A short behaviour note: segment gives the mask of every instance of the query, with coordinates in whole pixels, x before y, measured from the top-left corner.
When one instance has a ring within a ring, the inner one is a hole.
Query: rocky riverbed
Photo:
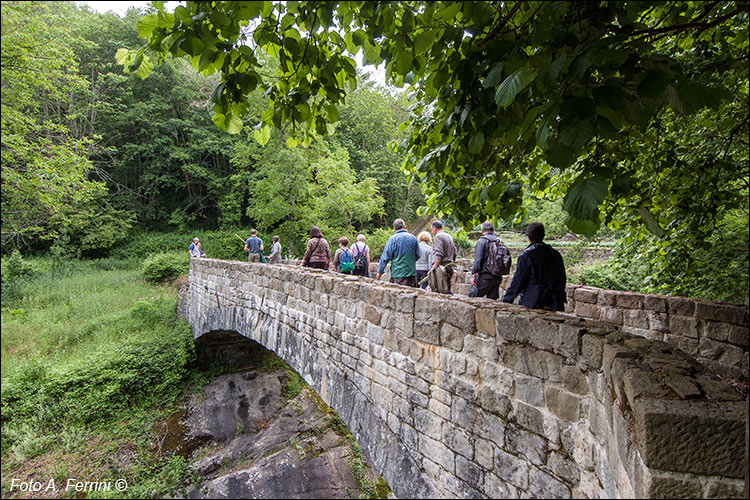
[[[155,445],[165,454],[183,455],[189,462],[190,481],[174,494],[187,498],[358,498],[387,497],[388,487],[367,462],[358,446],[336,414],[306,385],[292,398],[287,397],[294,377],[286,368],[269,370],[248,369],[218,376],[198,393],[191,395],[185,405],[157,428]]]

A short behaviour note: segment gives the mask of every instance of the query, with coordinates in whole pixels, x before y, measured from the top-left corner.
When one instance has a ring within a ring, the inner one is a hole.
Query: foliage
[[[158,64],[169,55],[189,58],[195,68],[205,74],[221,73],[221,81],[211,94],[215,124],[233,133],[239,132],[247,108],[243,97],[260,87],[269,98],[269,105],[256,129],[256,139],[267,143],[271,128],[290,124],[292,134],[304,141],[331,133],[347,88],[357,86],[354,62],[349,55],[362,51],[365,63],[384,63],[388,79],[398,87],[408,83],[415,96],[409,137],[402,144],[408,151],[406,169],[421,182],[431,208],[452,213],[463,223],[476,222],[489,216],[507,217],[517,211],[522,197],[521,179],[527,177],[535,188],[564,194],[568,228],[579,233],[594,235],[601,222],[600,205],[642,194],[631,178],[650,174],[658,165],[638,163],[635,156],[648,151],[654,142],[638,140],[644,132],[673,112],[685,117],[706,108],[716,109],[732,95],[719,82],[722,75],[736,73],[747,82],[747,5],[737,2],[654,4],[639,2],[391,2],[378,4],[358,2],[296,2],[289,4],[223,2],[215,5],[192,1],[168,14],[161,5],[137,24]],[[128,70],[147,75],[153,63],[143,47],[137,51],[119,50],[116,58]],[[274,76],[262,74],[258,55],[261,51],[279,59]],[[715,52],[711,40],[722,48]],[[729,161],[737,171],[738,160]]]
[[[100,423],[134,406],[147,405],[175,396],[185,372],[185,367],[193,357],[192,336],[189,326],[175,320],[173,299],[139,303],[126,315],[117,320],[117,326],[127,335],[116,343],[104,344],[63,365],[48,366],[34,359],[21,364],[10,376],[4,378],[2,387],[3,429],[3,455],[16,444],[12,430],[25,425],[38,435],[52,435],[66,425]]]
[[[3,307],[8,307],[22,298],[22,292],[25,282],[31,278],[36,274],[36,270],[30,262],[24,261],[19,249],[14,249],[10,257],[3,260],[2,265],[2,287],[1,291],[2,295],[2,303]]]
[[[609,263],[596,262],[582,266],[579,270],[577,282],[583,285],[597,287],[610,290],[621,290],[638,291],[638,283],[633,281],[626,273],[616,271]]]
[[[57,22],[60,17],[70,13],[70,4],[30,2],[7,2],[2,4],[2,238],[4,248],[31,248],[38,239],[54,240],[71,222],[71,213],[81,216],[79,209],[105,192],[104,184],[87,179],[91,166],[85,154],[89,143],[88,139],[73,136],[60,110],[66,107],[69,95],[66,90],[86,89],[87,82],[77,75],[77,66],[73,53],[73,35],[69,24]]]
[[[186,253],[167,253],[155,254],[147,258],[143,264],[143,275],[146,280],[153,283],[161,283],[172,280],[181,275],[187,274],[190,258]]]

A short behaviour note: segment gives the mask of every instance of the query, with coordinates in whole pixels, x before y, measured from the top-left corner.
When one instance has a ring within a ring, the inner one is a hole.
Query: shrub
[[[148,407],[173,399],[181,389],[188,364],[195,358],[191,330],[186,323],[177,320],[174,311],[174,300],[161,299],[150,303],[141,302],[130,313],[117,321],[126,338],[102,346],[63,366],[45,366],[34,360],[30,360],[14,373],[3,380],[1,396],[2,406],[2,453],[12,447],[22,446],[24,455],[36,453],[42,448],[42,442],[28,437],[35,434],[41,436],[56,432],[61,428],[76,424],[104,423],[119,413],[131,411],[134,407]]]
[[[21,253],[18,249],[14,249],[10,257],[5,259],[2,263],[1,278],[2,283],[1,294],[1,299],[4,306],[7,306],[21,298],[23,285],[37,274],[36,270],[32,264],[23,260]]]
[[[153,283],[160,283],[174,279],[181,275],[186,274],[189,268],[189,261],[190,257],[186,253],[163,253],[150,256],[143,262],[143,275],[146,280]]]

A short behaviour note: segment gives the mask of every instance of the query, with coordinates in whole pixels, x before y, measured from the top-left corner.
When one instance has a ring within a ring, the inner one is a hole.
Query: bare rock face
[[[310,387],[306,387],[293,399],[286,401],[284,394],[288,381],[287,371],[282,370],[270,372],[250,371],[219,376],[191,399],[183,417],[185,442],[204,444],[190,455],[191,468],[197,480],[180,493],[188,498],[356,498],[362,493],[360,483],[354,477],[350,460],[357,455],[364,464],[363,475],[374,484],[378,477],[345,436],[346,429]]]

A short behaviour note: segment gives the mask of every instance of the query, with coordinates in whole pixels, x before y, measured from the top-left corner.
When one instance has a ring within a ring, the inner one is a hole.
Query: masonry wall
[[[188,288],[180,291],[180,312],[192,326],[196,338],[213,330],[234,330],[266,346],[288,362],[344,420],[370,460],[398,497],[742,497],[746,403],[734,389],[670,345],[623,332],[606,323],[534,311],[485,299],[449,297],[367,279],[296,267],[194,259],[191,264]]]

